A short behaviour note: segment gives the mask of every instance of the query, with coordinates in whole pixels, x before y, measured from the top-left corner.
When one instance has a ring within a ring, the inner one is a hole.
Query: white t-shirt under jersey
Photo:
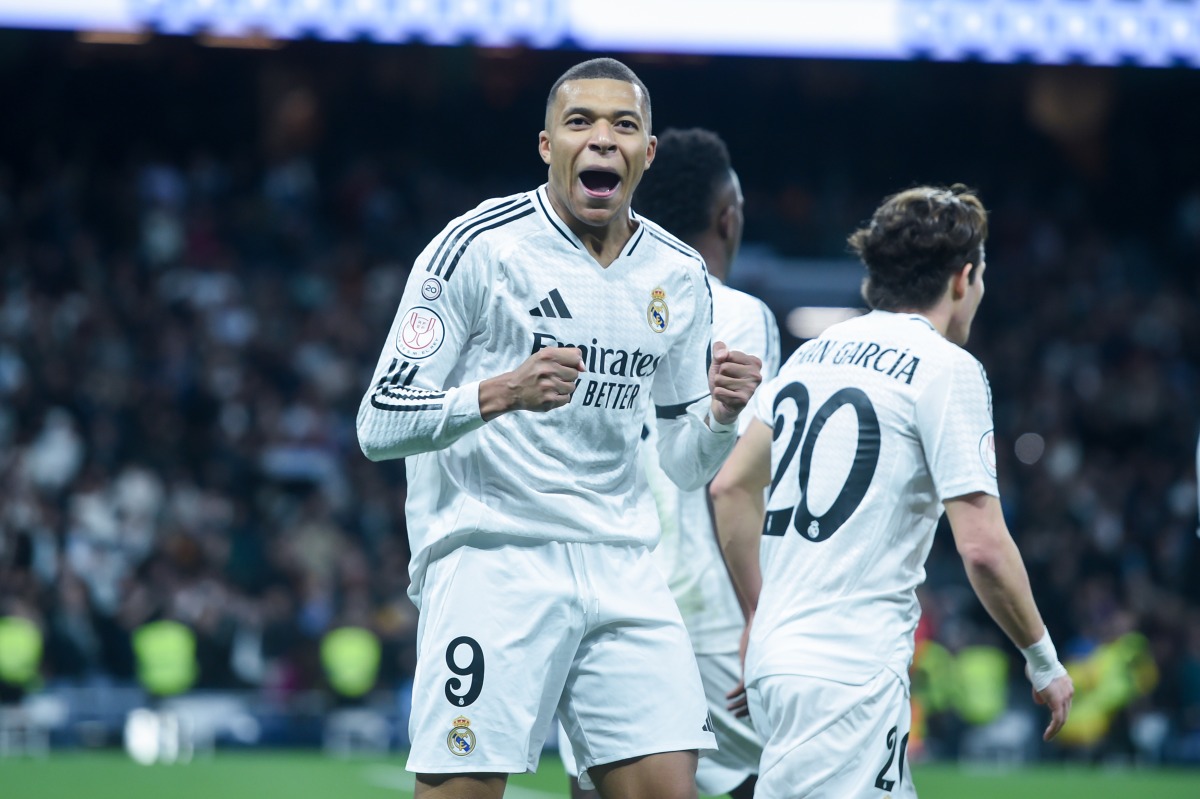
[[[713,526],[706,487],[689,491],[679,490],[664,476],[651,470],[650,479],[660,505],[662,536],[653,554],[680,609],[697,653],[736,652],[744,624],[743,614],[728,574]],[[746,293],[730,288],[710,275],[714,304],[713,341],[724,341],[728,347],[761,358],[763,382],[773,378],[779,369],[780,347],[778,327],[770,310],[762,301]],[[739,419],[739,432],[743,431],[754,417],[748,409]]]
[[[732,430],[715,433],[704,424],[712,311],[711,291],[701,256],[654,224],[632,215],[638,226],[618,258],[604,269],[552,210],[545,185],[535,191],[489,201],[450,223],[417,259],[357,419],[362,450],[375,459],[405,457],[409,485],[406,510],[411,551],[412,595],[418,606],[425,565],[462,535],[488,533],[548,540],[654,543],[659,535],[657,516],[636,456],[650,396],[658,412],[663,464],[680,484],[697,486],[709,480],[736,440]],[[536,350],[555,346],[578,346],[586,366],[570,405],[544,413],[522,411],[505,414],[485,424],[478,405],[478,382],[517,368]]]
[[[886,667],[906,680],[920,608],[914,591],[925,579],[924,565],[946,500],[976,492],[998,496],[990,390],[984,370],[973,356],[941,336],[923,316],[876,311],[837,325],[800,347],[784,364],[778,377],[758,392],[754,401],[754,415],[776,431],[772,446],[772,484],[761,547],[763,584],[746,662],[747,681],[774,674],[810,675],[850,683],[863,683]]]

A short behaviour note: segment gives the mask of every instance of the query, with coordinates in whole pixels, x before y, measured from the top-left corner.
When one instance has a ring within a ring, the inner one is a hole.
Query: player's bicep
[[[1010,536],[998,497],[984,492],[974,492],[944,501],[947,519],[958,551],[968,561],[986,560]]]

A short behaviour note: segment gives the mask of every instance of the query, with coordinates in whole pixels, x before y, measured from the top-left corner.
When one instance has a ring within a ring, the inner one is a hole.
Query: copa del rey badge
[[[445,336],[445,328],[440,316],[430,308],[418,306],[413,308],[404,316],[397,331],[396,348],[401,354],[410,359],[417,360],[430,356],[440,348]]]
[[[471,721],[464,716],[459,716],[453,720],[453,727],[447,736],[447,745],[452,754],[462,757],[468,756],[474,751],[476,744],[476,738],[470,727]]]
[[[984,467],[987,473],[993,478],[997,478],[997,460],[995,446],[995,439],[993,430],[984,434],[979,443],[979,453]]]
[[[647,309],[647,320],[650,327],[656,333],[663,333],[667,328],[669,320],[669,311],[666,301],[665,291],[661,287],[657,287],[651,292],[652,298]]]

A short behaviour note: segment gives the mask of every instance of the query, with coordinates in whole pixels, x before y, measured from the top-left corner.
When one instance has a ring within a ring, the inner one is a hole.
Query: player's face
[[[982,256],[975,273],[974,281],[967,284],[965,295],[951,319],[947,334],[948,339],[961,346],[966,344],[969,338],[971,326],[985,292],[984,279],[984,273],[986,269],[986,258]]]
[[[574,230],[579,225],[594,228],[624,222],[635,189],[654,155],[657,140],[650,135],[643,92],[634,84],[612,79],[586,79],[565,82],[560,88],[547,118],[547,128],[539,135],[539,152],[549,167],[549,193],[557,211]]]

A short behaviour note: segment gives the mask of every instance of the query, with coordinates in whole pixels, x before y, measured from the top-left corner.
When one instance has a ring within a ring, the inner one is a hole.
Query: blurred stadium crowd
[[[530,188],[544,178],[533,150],[545,89],[571,56],[297,45],[280,54],[208,53],[186,43],[156,44],[150,53],[112,55],[59,37],[28,34],[7,43],[2,101],[26,120],[0,135],[0,616],[31,619],[45,638],[36,684],[6,687],[7,696],[72,684],[136,682],[135,631],[152,620],[178,620],[196,635],[196,689],[244,689],[280,700],[326,686],[319,641],[343,625],[372,629],[383,647],[377,686],[398,688],[411,673],[416,612],[408,600],[403,464],[370,464],[358,453],[353,418],[413,258],[444,223],[487,197]],[[992,378],[1003,502],[1048,624],[1077,677],[1079,728],[1057,751],[1200,763],[1200,573],[1195,464],[1200,390],[1200,122],[1175,120],[1170,98],[1197,80],[1192,74],[695,59],[631,61],[655,94],[655,126],[703,124],[725,135],[747,192],[747,239],[789,257],[844,258],[844,237],[884,194],[921,180],[975,184],[993,212],[987,296],[970,346]],[[973,599],[948,535],[941,534],[929,563],[915,692],[931,757],[956,756],[963,727],[997,720],[1020,683],[1016,656]],[[981,645],[1005,653],[990,683],[954,658]],[[35,78],[45,92],[19,94]],[[747,287],[770,300],[770,284]]]

